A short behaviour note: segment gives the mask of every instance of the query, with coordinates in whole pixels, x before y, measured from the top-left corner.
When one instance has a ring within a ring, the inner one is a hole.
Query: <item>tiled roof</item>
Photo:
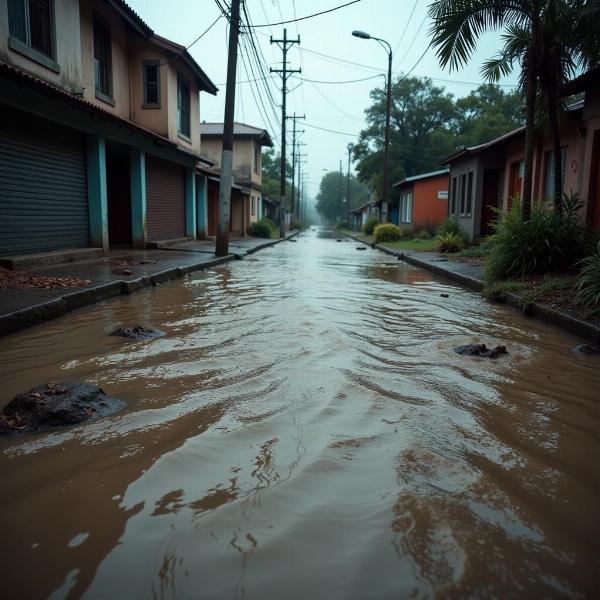
[[[393,184],[393,187],[397,187],[404,184],[416,181],[444,175],[448,175],[449,172],[448,169],[438,170],[434,171],[407,177],[402,180],[398,182]]]
[[[271,138],[266,130],[242,123],[234,122],[234,136],[243,137],[257,137],[261,139],[261,144],[263,145],[272,147],[273,145]],[[210,136],[221,137],[223,134],[224,123],[208,122],[202,122],[200,125],[200,130],[201,136]]]

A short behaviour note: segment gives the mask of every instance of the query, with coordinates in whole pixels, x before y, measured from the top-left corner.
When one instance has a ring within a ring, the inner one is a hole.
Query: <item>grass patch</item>
[[[485,286],[483,290],[483,296],[490,301],[504,301],[508,293],[520,292],[523,288],[523,282],[512,280],[507,280],[505,281],[499,281],[491,283]]]
[[[383,245],[387,248],[400,250],[421,251],[426,251],[430,252],[436,250],[436,239],[422,239],[414,238],[412,239],[402,239],[392,242],[385,242]]]

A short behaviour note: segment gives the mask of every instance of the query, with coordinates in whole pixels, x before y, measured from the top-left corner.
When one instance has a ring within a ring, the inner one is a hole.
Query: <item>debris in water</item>
[[[571,353],[586,355],[600,355],[600,347],[589,344],[580,344],[571,349]]]
[[[141,340],[161,337],[166,334],[162,331],[138,325],[138,326],[119,328],[117,328],[108,335],[114,336],[118,336],[133,339]]]
[[[494,359],[503,354],[508,354],[505,346],[501,345],[497,346],[493,349],[487,348],[486,344],[469,344],[454,348],[454,350],[457,354],[469,356],[482,356]]]
[[[449,296],[449,294],[447,293],[442,293],[439,295],[443,298],[448,298]]]
[[[367,247],[363,246],[359,246],[361,247],[356,247],[356,250],[367,250]]]
[[[0,416],[0,435],[15,435],[28,432],[42,431],[69,426],[112,414],[123,408],[126,404],[118,399],[107,396],[102,389],[94,385],[85,383],[49,383],[34,388],[17,396],[5,406]]]
[[[14,271],[0,267],[0,289],[15,289],[19,290],[32,288],[53,289],[63,288],[82,287],[90,285],[92,281],[73,276],[52,277],[50,276],[41,276],[37,275],[33,272],[21,271]]]

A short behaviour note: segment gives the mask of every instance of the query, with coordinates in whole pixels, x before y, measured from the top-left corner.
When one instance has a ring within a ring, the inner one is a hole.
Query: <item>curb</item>
[[[509,293],[497,303],[505,304],[517,310],[527,317],[531,317],[553,326],[557,327],[590,343],[600,345],[600,327],[594,325],[547,306],[537,303],[525,303],[523,297],[513,293]],[[394,255],[404,262],[429,271],[455,282],[475,291],[482,292],[485,286],[482,280],[449,270],[414,257],[416,256],[393,251],[375,244],[369,244],[349,234],[342,234],[356,241],[390,255]]]
[[[151,286],[156,286],[173,279],[181,278],[190,273],[211,268],[231,261],[243,259],[242,255],[233,253],[223,257],[218,257],[190,265],[169,268],[150,275],[146,275],[133,279],[124,280],[122,279],[100,284],[84,289],[67,293],[62,296],[40,304],[18,310],[0,317],[0,337],[34,325],[60,317],[80,308],[122,295],[130,295]],[[272,240],[251,249],[247,254],[251,254],[260,250],[290,239],[300,234],[302,229],[284,238]]]

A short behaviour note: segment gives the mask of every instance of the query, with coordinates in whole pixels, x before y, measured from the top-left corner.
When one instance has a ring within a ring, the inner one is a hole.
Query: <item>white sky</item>
[[[387,55],[377,42],[351,37],[352,29],[360,29],[387,40],[394,50],[393,70],[397,74],[410,70],[420,58],[428,44],[430,21],[427,17],[428,0],[402,0],[362,0],[356,4],[328,14],[286,25],[289,37],[301,36],[301,45],[292,47],[288,53],[291,68],[302,68],[301,78],[332,81],[360,79],[387,70]],[[307,174],[309,197],[315,196],[324,170],[337,170],[341,158],[346,172],[347,144],[355,141],[364,125],[364,110],[369,104],[369,93],[372,88],[383,83],[383,78],[348,84],[315,84],[301,81],[292,76],[289,81],[288,113],[306,114],[306,126],[299,125],[305,132],[300,139],[307,144],[301,149],[308,154],[304,170]],[[214,0],[127,0],[155,32],[183,45],[188,45],[216,19],[220,12]],[[223,121],[227,59],[227,22],[223,17],[205,36],[188,50],[220,90],[216,97],[201,93],[200,120]],[[429,76],[456,96],[466,95],[483,80],[479,71],[483,60],[496,53],[501,45],[500,33],[491,33],[482,38],[476,53],[469,65],[458,73],[441,70],[433,50],[428,51],[411,74],[420,76]],[[265,112],[253,96],[250,83],[239,83],[236,92],[236,120],[265,127],[278,143],[280,130],[280,77],[273,74],[273,79],[257,84],[266,107]],[[304,16],[343,4],[346,0],[246,0],[246,8],[254,24],[273,23]],[[254,28],[266,64],[264,69],[281,67],[281,51],[269,42],[269,37],[282,38],[283,26]],[[238,56],[238,82],[254,78],[249,66],[247,75],[243,60]],[[309,124],[355,135],[340,135],[311,128]],[[313,51],[363,65],[356,66],[314,54]],[[268,84],[277,103],[276,107],[271,106],[264,83]],[[516,73],[500,82],[513,87],[517,80]],[[291,135],[288,139],[288,158],[291,151]],[[408,20],[414,5],[416,10]],[[248,56],[242,46],[242,56]]]

